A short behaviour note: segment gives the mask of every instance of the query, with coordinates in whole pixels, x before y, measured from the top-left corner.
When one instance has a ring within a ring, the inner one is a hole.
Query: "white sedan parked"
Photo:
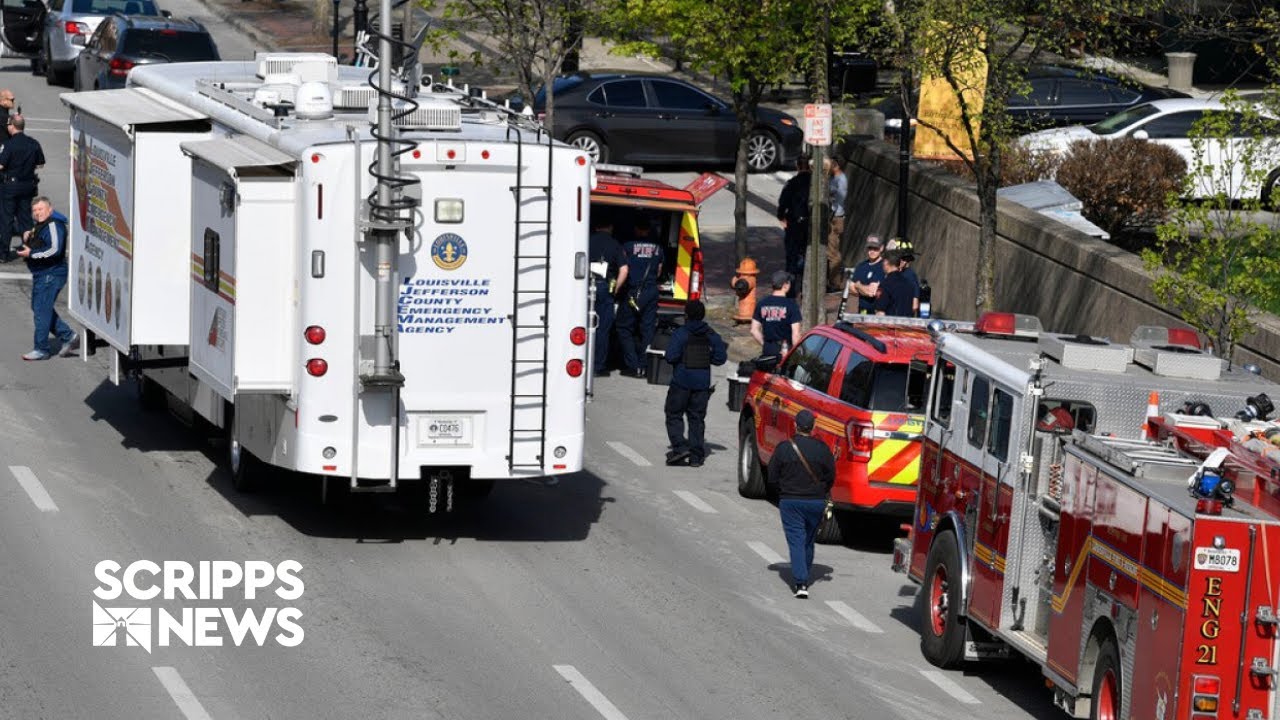
[[[1197,122],[1210,113],[1229,113],[1239,136],[1226,141],[1208,140],[1204,143],[1204,157],[1192,183],[1192,197],[1210,197],[1220,191],[1235,199],[1258,197],[1267,207],[1280,200],[1280,136],[1268,136],[1257,149],[1254,172],[1260,177],[1247,178],[1244,158],[1252,133],[1238,129],[1247,124],[1243,113],[1217,101],[1190,98],[1158,100],[1139,105],[1091,125],[1050,129],[1022,136],[1018,142],[1031,149],[1065,154],[1072,143],[1083,140],[1129,137],[1159,143],[1177,151],[1187,163],[1189,173],[1196,169],[1195,151],[1190,135]]]

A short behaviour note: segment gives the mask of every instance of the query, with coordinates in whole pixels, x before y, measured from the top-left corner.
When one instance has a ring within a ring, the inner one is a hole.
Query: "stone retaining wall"
[[[1182,325],[1175,314],[1157,302],[1150,289],[1150,278],[1138,256],[1091,237],[1013,203],[1001,199],[997,223],[995,305],[999,309],[1037,315],[1048,330],[1106,336],[1125,343],[1138,325]],[[909,234],[919,253],[916,272],[931,284],[934,314],[957,319],[975,318],[975,284],[979,209],[976,193],[963,179],[935,168],[913,162],[909,186]],[[845,236],[846,262],[855,263],[864,257],[863,240],[871,233],[887,239],[895,233],[898,166],[897,149],[880,141],[849,138],[843,144],[849,180],[849,205]],[[1243,340],[1235,355],[1236,363],[1258,362],[1267,378],[1280,379],[1280,318],[1264,313],[1255,331]]]

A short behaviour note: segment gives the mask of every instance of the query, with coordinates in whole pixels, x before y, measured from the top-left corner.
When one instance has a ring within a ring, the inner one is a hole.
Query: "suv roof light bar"
[[[883,354],[887,352],[887,347],[883,341],[871,335],[861,328],[855,326],[847,321],[842,320],[833,325],[836,329],[851,335],[865,342],[878,352]]]
[[[617,174],[629,175],[635,177],[640,177],[643,172],[643,168],[639,166],[601,163],[594,164],[596,171]]]

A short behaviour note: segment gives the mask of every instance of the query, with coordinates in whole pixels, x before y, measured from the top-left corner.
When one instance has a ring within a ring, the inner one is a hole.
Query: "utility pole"
[[[823,163],[826,155],[826,144],[815,141],[812,145],[812,158],[810,196],[811,209],[809,246],[806,256],[803,287],[804,293],[803,315],[810,326],[821,324],[824,320],[824,303],[826,291],[826,274],[825,229],[829,201]],[[812,71],[813,85],[811,91],[816,109],[825,107],[826,117],[826,141],[830,143],[830,106],[828,102],[827,64],[829,39],[829,4],[823,1],[818,22],[818,35],[812,54]]]

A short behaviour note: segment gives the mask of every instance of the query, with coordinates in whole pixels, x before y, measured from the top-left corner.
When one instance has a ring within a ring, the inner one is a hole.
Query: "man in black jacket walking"
[[[811,436],[815,423],[815,416],[808,410],[800,410],[795,419],[796,433],[791,440],[777,447],[768,466],[768,482],[778,494],[781,521],[789,548],[794,596],[803,599],[809,598],[810,571],[813,563],[816,535],[835,476],[835,463],[833,455],[825,443]]]

